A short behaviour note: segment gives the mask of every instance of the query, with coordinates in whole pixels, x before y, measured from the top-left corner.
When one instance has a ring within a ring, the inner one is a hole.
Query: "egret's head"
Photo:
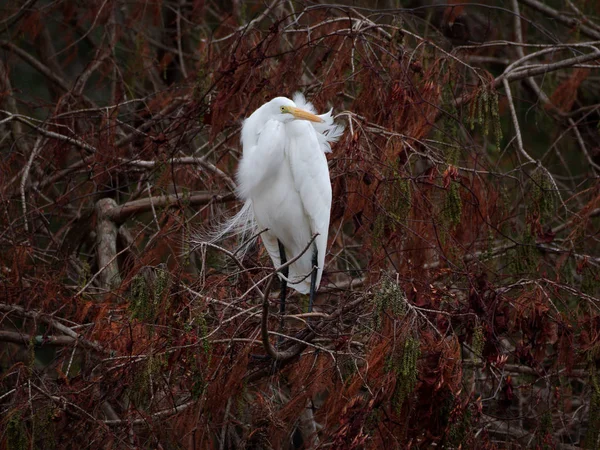
[[[289,122],[293,120],[306,120],[319,123],[324,121],[320,117],[308,111],[298,108],[292,100],[284,97],[278,97],[270,101],[272,108],[272,110],[275,117],[283,122]]]

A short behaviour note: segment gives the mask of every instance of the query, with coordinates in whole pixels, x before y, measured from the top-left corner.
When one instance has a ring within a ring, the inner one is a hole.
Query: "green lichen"
[[[549,450],[555,447],[549,444],[554,427],[552,421],[552,414],[547,409],[542,415],[540,419],[540,424],[536,432],[536,448],[544,450]]]
[[[87,261],[80,261],[81,272],[79,278],[79,283],[80,289],[87,285],[88,282],[91,276],[91,270],[90,266]]]
[[[499,101],[497,92],[491,84],[483,84],[478,87],[470,106],[468,122],[472,131],[477,125],[486,137],[493,131],[495,138],[496,147],[500,150],[501,141],[503,136],[501,127],[499,111]]]
[[[600,440],[600,378],[596,366],[596,361],[598,357],[598,349],[594,348],[588,352],[588,360],[590,367],[590,383],[591,393],[589,402],[588,423],[588,430],[585,437],[584,448],[589,449],[598,449],[598,443]]]
[[[154,272],[155,276],[150,290],[148,283],[145,277],[141,274],[137,274],[132,280],[129,307],[132,317],[144,321],[152,321],[157,317],[163,297],[169,286],[170,276],[168,271],[157,267]]]
[[[410,181],[401,177],[397,172],[393,172],[389,174],[390,181],[385,183],[382,189],[382,208],[375,216],[373,222],[371,235],[373,240],[373,244],[377,247],[383,245],[383,239],[385,235],[386,228],[392,230],[399,225],[406,225],[411,208],[412,195]]]
[[[485,251],[484,252],[481,257],[481,260],[484,261],[491,259],[493,257],[494,247],[494,235],[492,229],[490,229],[492,228],[488,229],[488,233]]]
[[[156,277],[154,283],[154,302],[157,306],[159,304],[165,295],[168,290],[170,278],[170,275],[168,271],[163,269],[158,269],[156,273]]]
[[[387,277],[384,277],[380,284],[379,288],[374,295],[373,301],[375,306],[374,317],[374,321],[373,325],[375,329],[381,329],[385,315],[390,314],[395,317],[402,317],[407,313],[406,299],[405,294],[397,283]]]
[[[193,372],[192,376],[192,380],[191,395],[194,400],[200,398],[205,391],[207,386],[207,383],[202,374],[199,370]]]
[[[480,90],[480,94],[478,97],[478,121],[481,126],[484,136],[488,136],[489,130],[490,104],[490,97],[489,92],[487,86]]]
[[[549,176],[545,170],[539,169],[532,174],[531,201],[531,206],[533,210],[542,221],[545,221],[551,218],[556,212],[558,201],[558,195]]]
[[[34,428],[36,431],[35,441],[38,443],[37,448],[42,448],[45,450],[51,450],[55,449],[57,445],[56,438],[56,430],[54,424],[54,420],[57,409],[53,406],[50,407],[36,410],[36,413],[33,418],[34,424]],[[44,446],[39,446],[41,442]]]
[[[201,336],[203,350],[206,355],[208,355],[210,361],[211,352],[211,348],[210,343],[207,338],[208,334],[208,327],[204,313],[196,317],[196,321],[198,325],[198,330],[200,338]]]
[[[456,421],[450,425],[448,432],[448,440],[452,447],[450,448],[466,448],[464,447],[470,443],[468,441],[472,427],[472,414],[471,410],[467,408],[462,415],[456,418]]]
[[[585,293],[589,295],[594,296],[598,295],[599,290],[600,286],[600,271],[596,267],[589,265],[582,270],[582,277],[581,290]]]
[[[457,165],[459,160],[460,152],[459,153],[460,147],[457,145],[448,145],[446,152],[445,153],[445,162],[450,166],[455,166]]]
[[[134,376],[133,381],[130,388],[128,389],[131,400],[137,407],[146,408],[149,406],[155,383],[160,378],[159,374],[165,370],[167,366],[167,361],[162,357],[153,355],[149,355],[146,360],[138,365],[138,369]]]
[[[199,67],[196,73],[196,81],[194,85],[193,96],[196,101],[201,101],[210,85],[210,78],[205,66],[201,61],[198,65]]]
[[[380,212],[382,213],[377,214],[373,223],[373,227],[371,235],[372,237],[374,247],[380,247],[382,244],[382,239],[385,232],[386,216],[384,212]]]
[[[152,318],[154,313],[154,307],[150,293],[145,279],[141,274],[137,274],[132,280],[131,285],[131,290],[129,306],[133,318],[144,320]]]
[[[339,370],[343,380],[346,381],[353,379],[352,376],[357,373],[357,367],[355,359],[353,357],[346,355],[341,355],[338,359],[338,364]]]
[[[28,442],[26,426],[22,416],[21,412],[15,412],[8,421],[6,431],[7,450],[25,450],[29,449],[29,442]]]
[[[418,373],[417,365],[420,354],[420,344],[419,340],[409,335],[399,349],[389,356],[386,362],[386,369],[389,373],[392,371],[396,373],[396,385],[392,400],[394,408],[400,415],[403,404],[413,391],[416,386]]]
[[[560,270],[560,274],[562,282],[568,285],[575,285],[575,279],[576,267],[574,262],[572,258],[568,258],[565,263],[561,266]],[[583,283],[584,285],[586,276],[582,272],[582,281],[583,279],[582,288],[585,292],[583,288]]]
[[[184,223],[182,229],[182,244],[183,266],[188,267],[191,263],[191,246],[190,248],[191,235],[187,221],[184,220]]]
[[[475,356],[480,357],[482,353],[485,343],[485,338],[482,325],[478,324],[474,329],[472,339],[471,347],[473,352]]]
[[[395,188],[390,207],[388,211],[397,222],[404,224],[406,224],[407,219],[411,209],[411,201],[412,199],[411,188],[409,180],[398,178],[398,180],[395,184]]]
[[[491,108],[492,118],[492,124],[494,128],[495,141],[497,150],[500,150],[501,146],[501,141],[503,136],[500,119],[499,110],[499,101],[497,91],[494,89],[492,89],[492,104]]]
[[[450,228],[455,228],[459,223],[460,225],[462,210],[462,200],[460,195],[459,186],[457,182],[451,182],[446,192],[442,213],[444,221]]]
[[[535,246],[535,237],[533,236],[529,227],[528,226],[522,238],[520,243],[516,248],[515,255],[511,262],[512,272],[517,275],[534,272],[536,270],[539,257],[539,253]]]

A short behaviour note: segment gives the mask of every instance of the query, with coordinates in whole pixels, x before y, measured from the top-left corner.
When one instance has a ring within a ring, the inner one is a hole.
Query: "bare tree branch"
[[[193,206],[204,205],[210,203],[216,203],[227,202],[235,200],[235,195],[230,193],[228,194],[215,194],[208,192],[198,192],[187,195],[173,194],[142,199],[129,202],[122,205],[113,205],[105,211],[106,216],[116,223],[122,223],[133,215],[148,211],[150,211],[153,205],[157,208],[169,207],[179,205],[186,205]]]

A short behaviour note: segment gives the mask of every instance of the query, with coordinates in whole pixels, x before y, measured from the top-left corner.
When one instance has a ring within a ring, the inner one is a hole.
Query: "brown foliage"
[[[573,2],[549,24],[529,0],[527,10],[506,12],[506,5],[410,3],[415,9],[403,12],[305,2],[130,1],[14,2],[0,9],[0,318],[0,448],[432,448],[555,448],[596,443],[600,427],[599,354],[598,183],[598,101],[593,44],[565,46],[598,36],[589,2]],[[273,347],[288,358],[270,360],[261,340],[262,289],[272,269],[260,245],[241,257],[233,242],[190,249],[190,235],[232,213],[241,121],[271,97],[303,91],[320,112],[331,108],[347,129],[328,157],[334,198],[326,268],[313,317],[305,316],[302,295],[291,295],[284,329],[280,330],[274,296],[268,323]],[[567,43],[547,53],[527,44]],[[503,40],[472,46],[493,36]],[[579,14],[576,34],[570,19]]]
[[[571,110],[577,98],[578,90],[584,80],[588,77],[590,73],[589,69],[575,69],[569,78],[562,82],[555,90],[550,98],[551,104],[558,108],[563,112],[567,112]]]

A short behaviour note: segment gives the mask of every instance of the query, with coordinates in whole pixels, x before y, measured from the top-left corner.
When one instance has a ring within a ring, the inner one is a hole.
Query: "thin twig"
[[[41,142],[41,135],[36,141],[23,171],[23,172],[20,184],[21,202],[22,204],[23,220],[25,232],[29,231],[28,225],[27,214],[27,206],[25,192],[25,188],[29,175],[30,170],[33,162],[35,158],[38,154],[42,147]]]
[[[22,317],[32,318],[38,320],[40,320],[75,340],[77,340],[85,347],[100,353],[108,353],[103,346],[94,341],[90,341],[84,338],[79,334],[59,322],[50,315],[36,310],[26,310],[22,307],[17,305],[9,305],[4,303],[0,303],[0,312],[16,314]]]
[[[524,150],[522,137],[519,123],[514,104],[511,91],[509,82],[507,78],[503,78],[503,82],[506,93],[506,96],[508,101],[517,140],[517,147],[521,154],[525,157],[528,162],[536,164],[536,161]]]

